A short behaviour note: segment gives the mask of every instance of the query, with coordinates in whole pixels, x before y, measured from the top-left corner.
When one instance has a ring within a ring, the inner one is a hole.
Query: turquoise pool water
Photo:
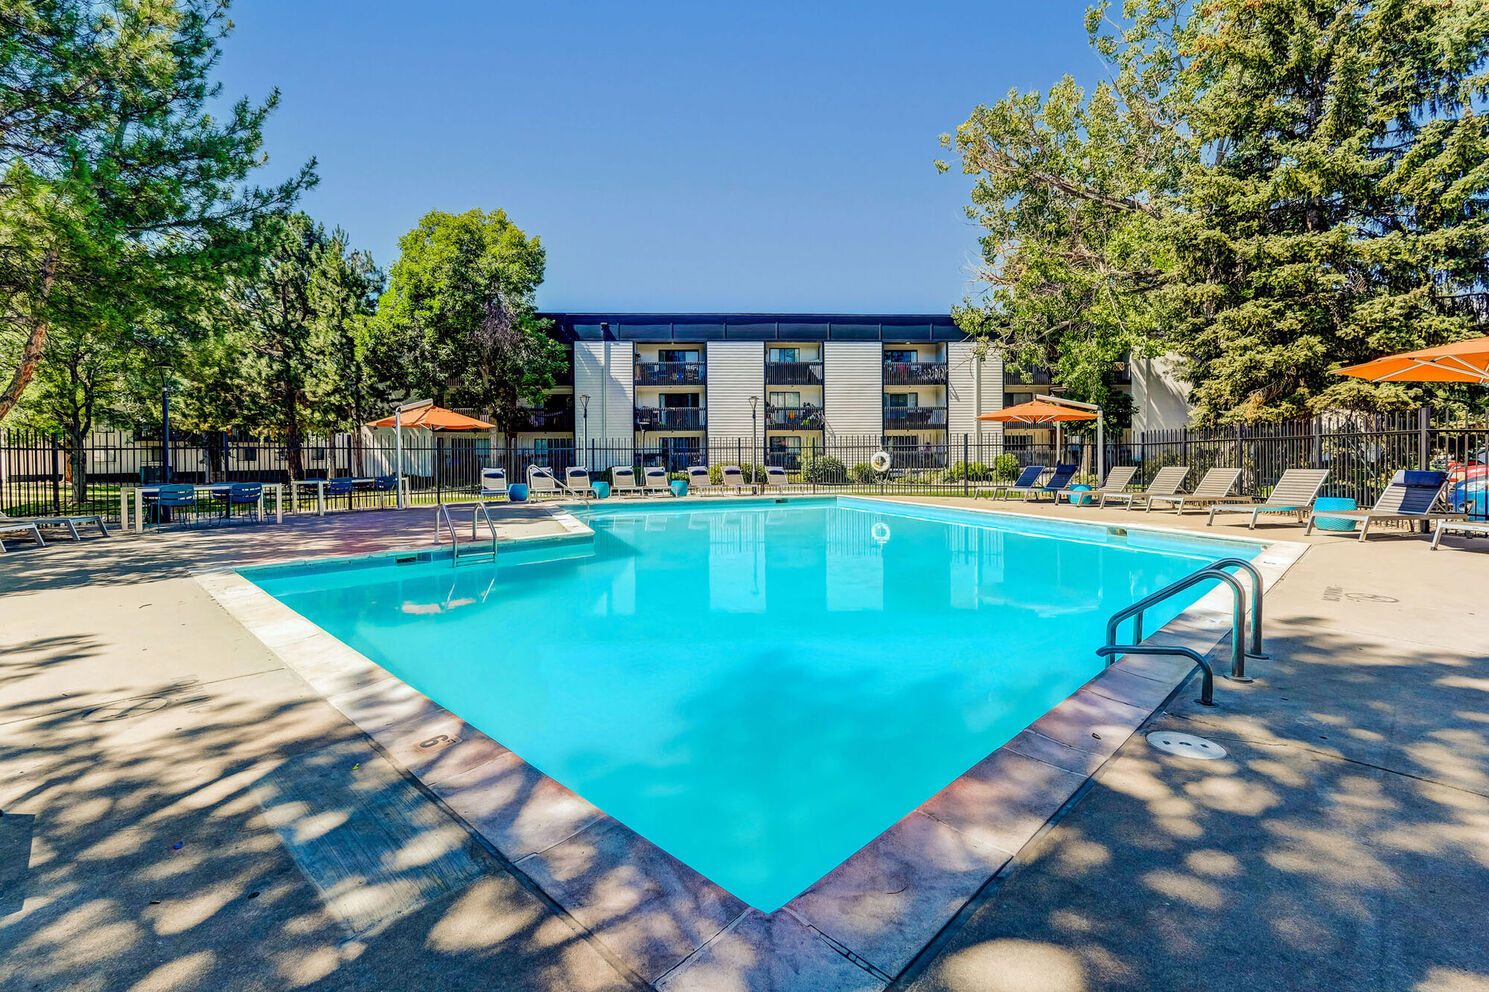
[[[707,877],[764,912],[778,908],[1094,676],[1103,664],[1095,656],[1107,615],[1220,555],[1256,554],[1262,546],[1205,540],[842,498],[794,502],[647,508],[608,505],[589,518],[595,531],[592,554],[549,562],[450,565],[448,560],[396,565],[388,558],[336,570],[317,565],[244,570],[252,581]],[[1203,590],[1150,616],[1149,631],[1174,616]]]

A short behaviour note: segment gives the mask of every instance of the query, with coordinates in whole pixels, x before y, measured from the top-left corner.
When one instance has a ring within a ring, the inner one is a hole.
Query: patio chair
[[[599,496],[593,488],[590,476],[587,467],[579,466],[570,466],[565,469],[565,475],[563,487],[567,494],[584,500],[595,499]]]
[[[161,484],[157,489],[154,505],[156,523],[163,522],[164,514],[174,510],[186,511],[191,510],[194,514],[198,505],[195,487],[190,484]]]
[[[773,490],[783,492],[800,489],[800,486],[794,486],[790,483],[788,474],[784,468],[777,466],[767,466],[764,471],[763,480],[763,486],[766,491]]]
[[[1102,496],[1108,493],[1124,493],[1137,470],[1135,466],[1118,466],[1110,469],[1102,485],[1089,493],[1078,493],[1068,490],[1056,494],[1057,504],[1061,495],[1074,505],[1076,496],[1081,495],[1088,495],[1087,505],[1095,505]]]
[[[1040,477],[1049,471],[1048,467],[1037,465],[1031,465],[1025,467],[1015,481],[1010,484],[994,484],[990,486],[977,485],[973,492],[974,499],[984,491],[991,493],[991,498],[1005,498],[1006,493],[1026,493],[1036,487]]]
[[[509,494],[509,487],[504,469],[497,467],[495,468],[482,468],[481,473],[481,486],[479,495],[481,499],[489,499],[506,498]]]
[[[1189,470],[1189,466],[1169,466],[1160,468],[1145,491],[1137,492],[1125,492],[1103,491],[1098,499],[1098,507],[1104,507],[1108,501],[1114,502],[1125,502],[1129,508],[1136,508],[1139,503],[1146,505],[1149,499],[1155,496],[1169,496],[1177,494],[1181,488]]]
[[[354,481],[349,478],[327,479],[324,488],[325,503],[329,507],[334,499],[340,497],[346,497],[346,506],[348,510],[352,509],[352,496],[354,488]]]
[[[1070,486],[1078,467],[1074,462],[1069,464],[1057,464],[1051,477],[1042,485],[1032,488],[1024,494],[1026,500],[1040,501],[1045,494],[1049,494],[1054,501],[1058,503],[1059,495]]]
[[[1328,469],[1287,469],[1264,501],[1247,505],[1229,504],[1214,504],[1210,508],[1207,526],[1213,525],[1216,512],[1232,512],[1251,513],[1248,529],[1254,529],[1261,513],[1292,513],[1298,523],[1304,522],[1317,495],[1328,475]]]
[[[1208,470],[1193,493],[1187,494],[1176,493],[1172,495],[1149,494],[1144,512],[1150,512],[1156,503],[1172,504],[1181,515],[1187,505],[1211,505],[1230,502],[1248,502],[1250,498],[1231,494],[1240,477],[1240,468],[1219,467]]]
[[[737,494],[746,489],[748,485],[745,480],[744,474],[738,465],[726,465],[721,468],[721,488],[727,489],[732,488]]]
[[[38,547],[45,547],[46,543],[37,525],[29,521],[24,521],[13,518],[7,517],[0,520],[0,553],[8,550],[5,546],[3,538],[8,534],[13,537],[19,535],[28,536],[35,542]]]
[[[224,516],[231,523],[234,507],[245,507],[244,516],[258,521],[263,495],[263,484],[255,482],[232,482],[219,498],[224,499]]]
[[[696,495],[706,495],[722,491],[722,487],[716,487],[712,484],[710,471],[707,466],[697,465],[690,465],[686,470],[689,492]]]
[[[611,491],[613,496],[634,496],[639,495],[643,492],[637,483],[634,467],[629,466],[613,466],[611,470]]]
[[[1351,519],[1361,522],[1358,539],[1364,541],[1373,522],[1380,521],[1400,521],[1414,524],[1435,521],[1465,520],[1467,513],[1438,510],[1444,491],[1449,484],[1447,473],[1439,471],[1400,470],[1394,476],[1373,507],[1368,510],[1312,510],[1304,534],[1311,534],[1315,521],[1321,518]]]
[[[556,478],[548,467],[533,465],[527,469],[529,493],[530,499],[555,498],[561,495],[559,485]]]
[[[652,466],[644,468],[643,477],[643,492],[671,497],[676,495],[670,484],[670,476],[666,468],[659,466]]]
[[[96,525],[101,536],[108,537],[109,533],[100,515],[66,515],[18,519],[0,512],[0,525],[15,524],[22,530],[27,530],[34,526],[40,528],[65,528],[74,541],[81,540],[78,526]]]
[[[377,494],[379,507],[385,506],[387,493],[396,493],[398,486],[398,478],[396,474],[374,476],[371,483],[371,490]],[[397,498],[395,494],[395,504]]]

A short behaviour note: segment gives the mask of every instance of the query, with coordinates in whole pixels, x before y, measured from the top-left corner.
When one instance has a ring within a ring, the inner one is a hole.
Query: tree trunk
[[[303,480],[303,466],[302,461],[303,451],[302,437],[298,417],[298,393],[292,390],[286,395],[286,450],[288,469],[291,480]]]
[[[49,328],[48,322],[42,316],[33,316],[30,325],[19,363],[10,381],[0,395],[0,420],[4,419],[20,398],[33,375],[42,355]],[[34,306],[38,309],[44,308],[54,285],[58,260],[57,251],[53,249],[47,252],[43,260],[41,271],[42,278],[40,292]]]
[[[84,507],[87,503],[88,472],[85,446],[86,434],[82,431],[73,428],[69,433],[69,454],[74,505]]]

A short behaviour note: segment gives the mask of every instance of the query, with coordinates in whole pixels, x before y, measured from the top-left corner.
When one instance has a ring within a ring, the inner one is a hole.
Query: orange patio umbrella
[[[1489,336],[1388,356],[1364,363],[1336,370],[1335,374],[1357,377],[1376,382],[1470,382],[1489,385]]]
[[[1085,421],[1098,419],[1100,415],[1098,411],[1041,398],[979,415],[977,420],[1011,423],[1018,423],[1042,425],[1073,421]]]
[[[436,431],[481,431],[495,429],[492,424],[431,404],[389,416],[367,425],[376,428],[392,428],[399,426],[406,428],[420,428]]]

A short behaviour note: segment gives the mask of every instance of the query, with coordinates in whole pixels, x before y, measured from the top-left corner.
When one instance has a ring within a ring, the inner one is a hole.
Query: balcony
[[[944,429],[947,422],[947,409],[943,407],[895,407],[885,406],[883,412],[885,429]]]
[[[929,363],[885,362],[883,368],[883,381],[885,385],[945,385],[947,381],[947,363]]]
[[[531,431],[550,432],[573,432],[575,425],[575,412],[571,409],[556,411],[548,411],[536,410],[526,412],[526,426],[522,429]]]
[[[1050,373],[1046,370],[1024,370],[1006,369],[1004,379],[1005,388],[1016,385],[1049,385],[1051,381]]]
[[[767,430],[789,430],[812,431],[822,430],[824,425],[823,409],[819,406],[768,406],[766,410],[765,426]]]
[[[822,362],[767,362],[765,366],[765,382],[770,385],[799,385],[822,386]]]
[[[701,385],[706,382],[706,366],[704,362],[651,362],[635,364],[635,384],[641,386],[692,386]]]
[[[635,411],[635,428],[639,431],[700,431],[706,428],[706,409],[701,407],[638,407]]]

